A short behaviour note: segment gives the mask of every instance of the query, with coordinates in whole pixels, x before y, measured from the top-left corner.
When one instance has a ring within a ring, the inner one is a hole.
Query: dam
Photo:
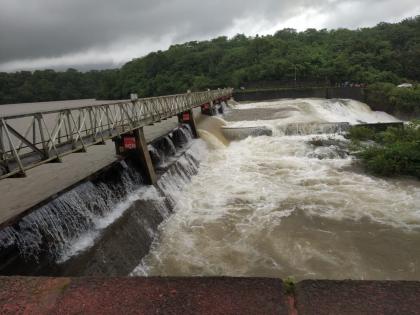
[[[215,137],[207,141],[217,145],[206,153],[197,174],[179,196],[174,215],[163,224],[151,251],[134,271],[134,275],[175,276],[214,276],[218,275],[286,278],[292,276],[298,279],[333,279],[408,280],[419,279],[420,274],[416,266],[420,257],[415,244],[420,241],[419,224],[420,186],[417,181],[409,179],[383,179],[364,174],[354,163],[344,146],[347,141],[340,129],[342,122],[353,124],[364,122],[397,122],[396,118],[385,113],[371,111],[367,105],[356,101],[345,100],[300,99],[253,103],[239,105],[224,118],[233,120],[238,111],[242,121],[226,122],[227,126],[247,128],[263,126],[272,130],[273,136],[247,137],[226,146]],[[326,143],[321,146],[313,145],[313,139]],[[338,126],[337,131],[330,127],[333,122]],[[260,113],[256,121],[255,110]]]
[[[112,166],[53,198],[18,221],[0,230],[0,273],[4,275],[51,276],[82,276],[181,277],[239,277],[311,279],[354,280],[420,280],[420,251],[416,250],[420,237],[420,183],[412,178],[380,178],[365,173],[350,154],[345,133],[351,125],[375,123],[400,123],[399,119],[389,114],[372,110],[364,103],[348,99],[303,98],[237,103],[232,100],[222,102],[215,115],[209,116],[194,111],[199,138],[195,138],[188,125],[178,123],[167,125],[159,136],[150,137],[148,149],[158,178],[156,185],[147,185],[142,172],[130,158],[112,161]]]

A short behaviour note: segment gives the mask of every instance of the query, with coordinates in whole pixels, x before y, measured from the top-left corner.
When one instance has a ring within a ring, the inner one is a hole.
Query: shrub
[[[376,83],[371,85],[367,89],[367,102],[370,104],[383,105],[382,107],[392,111],[400,113],[407,114],[411,116],[420,116],[420,87],[416,86],[413,88],[399,88],[393,84],[389,83]]]
[[[405,175],[414,176],[420,179],[420,143],[410,142],[404,142],[382,147],[375,147],[367,148],[356,155],[361,158],[367,170],[377,175],[386,176]]]
[[[374,140],[376,136],[376,135],[375,131],[370,128],[354,126],[355,127],[350,128],[350,129],[347,136],[348,138],[354,141],[361,141]]]
[[[420,179],[420,121],[413,121],[403,129],[401,128],[389,128],[384,132],[375,132],[372,130],[368,131],[361,127],[355,127],[350,130],[349,136],[352,140],[353,144],[357,146],[359,150],[356,154],[361,160],[366,169],[374,174],[382,176],[386,176],[405,175],[414,176]],[[359,141],[375,140],[376,144],[368,146]]]

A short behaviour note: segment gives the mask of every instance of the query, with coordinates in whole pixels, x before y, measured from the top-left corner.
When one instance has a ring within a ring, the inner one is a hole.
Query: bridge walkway
[[[19,217],[38,204],[85,179],[116,161],[118,158],[115,152],[115,146],[112,141],[108,141],[103,145],[97,145],[89,147],[87,153],[76,153],[67,155],[61,158],[63,163],[54,163],[44,164],[26,171],[26,177],[20,178],[7,178],[0,180],[0,227],[6,225],[11,221]],[[166,134],[172,130],[178,125],[178,120],[176,116],[151,126],[144,127],[144,131],[147,142],[151,142],[155,139]],[[193,115],[200,115],[200,110],[196,109]]]
[[[201,106],[210,106],[214,102],[219,102],[230,98],[232,94],[232,89],[221,89],[209,91],[198,92],[140,99],[69,108],[63,108],[44,111],[10,115],[0,114],[0,179],[16,176],[26,176],[27,170],[49,162],[61,161],[62,157],[75,152],[86,151],[88,147],[114,139],[131,132],[137,132],[140,128],[163,121]]]

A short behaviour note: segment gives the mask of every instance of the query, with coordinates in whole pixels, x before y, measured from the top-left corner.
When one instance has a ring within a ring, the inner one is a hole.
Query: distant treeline
[[[303,32],[297,32],[292,29],[285,29],[268,36],[247,37],[240,34],[230,39],[223,37],[216,38],[210,41],[194,42],[171,46],[168,50],[151,53],[144,57],[132,60],[119,69],[81,73],[72,69],[62,72],[49,70],[30,72],[0,73],[0,103],[6,103],[86,98],[116,99],[127,98],[130,93],[136,93],[141,97],[178,93],[182,93],[188,90],[200,90],[228,86],[234,87],[251,86],[259,86],[258,82],[275,82],[280,86],[294,84],[295,73],[298,85],[334,85],[346,82],[371,84],[375,82],[400,83],[404,81],[413,82],[420,82],[420,16],[394,24],[382,23],[375,27],[356,30],[339,29],[335,30],[321,30],[309,29]]]

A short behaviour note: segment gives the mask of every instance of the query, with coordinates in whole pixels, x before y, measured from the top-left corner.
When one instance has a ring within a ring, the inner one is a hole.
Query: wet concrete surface
[[[319,280],[303,281],[297,284],[294,290],[286,292],[284,285],[280,279],[264,278],[163,278],[144,278],[140,277],[122,278],[65,278],[23,277],[0,277],[0,314],[7,314],[281,314],[307,314],[368,315],[383,314],[420,314],[420,282],[388,281],[339,281]]]
[[[45,278],[1,277],[0,282],[0,314],[184,314],[288,314],[287,300],[284,294],[281,280],[256,278],[108,278]]]
[[[398,281],[333,281],[325,280],[321,281],[313,280],[306,280],[297,284],[295,299],[295,304],[298,314],[312,314],[316,315],[339,314],[343,315],[384,314],[402,314],[406,315],[413,314],[420,314],[420,282]]]

